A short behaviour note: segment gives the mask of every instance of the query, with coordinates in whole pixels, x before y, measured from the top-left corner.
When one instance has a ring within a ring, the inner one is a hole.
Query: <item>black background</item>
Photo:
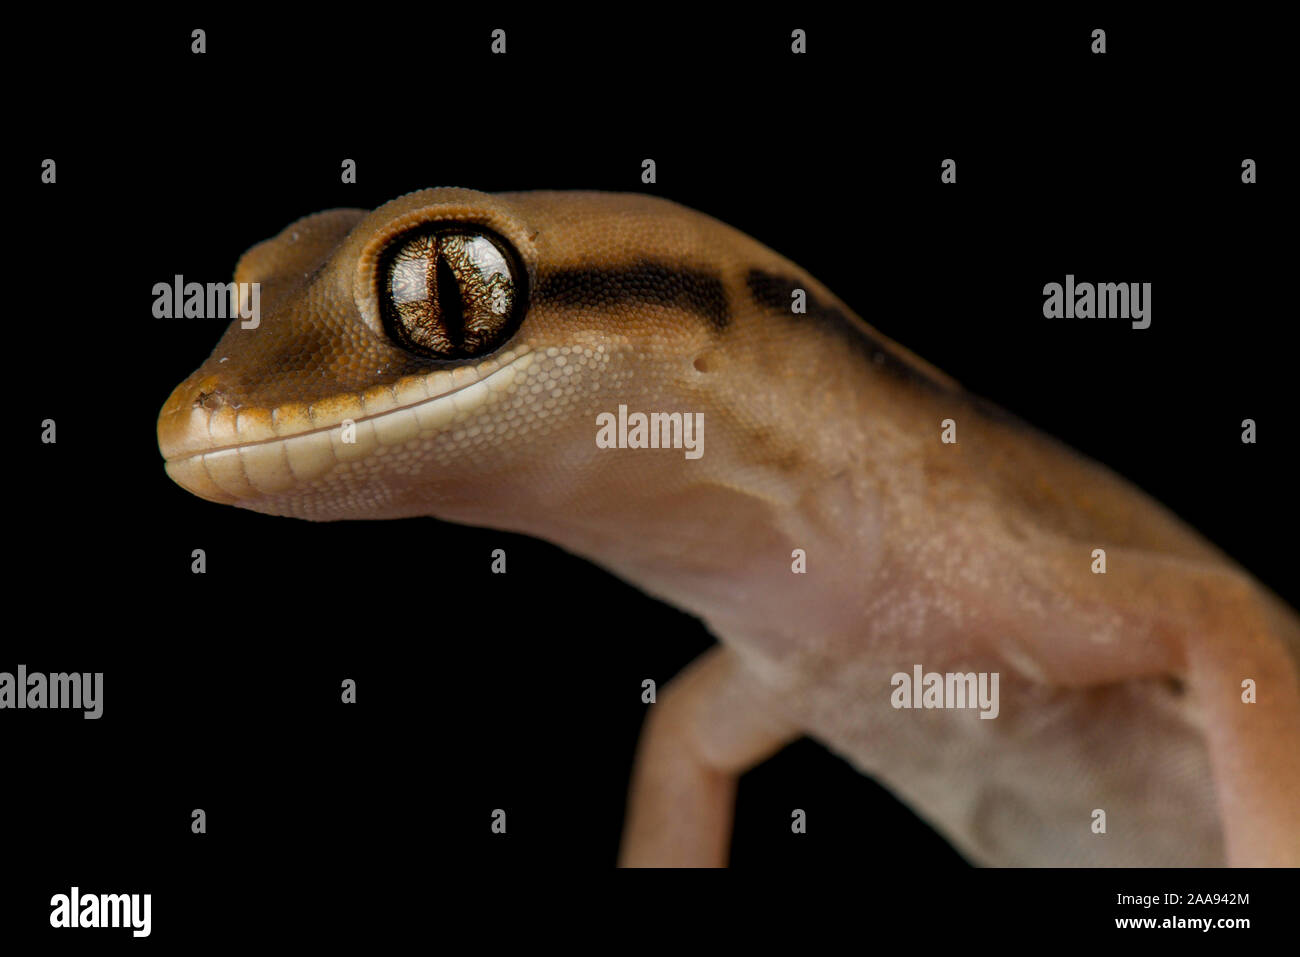
[[[331,206],[373,207],[411,189],[454,184],[487,191],[564,188],[653,192],[719,217],[810,269],[869,322],[980,393],[1119,471],[1175,510],[1294,605],[1294,305],[1287,293],[1293,213],[1283,139],[1280,30],[1217,23],[1137,24],[1112,16],[841,21],[793,12],[733,20],[610,8],[597,19],[376,9],[307,25],[212,17],[42,24],[19,38],[7,180],[20,202],[9,241],[9,371],[19,430],[10,451],[9,611],[0,670],[104,671],[105,717],[26,711],[0,714],[7,848],[0,925],[6,934],[48,931],[49,895],[68,890],[153,892],[154,940],[164,945],[260,930],[299,934],[386,933],[447,916],[446,879],[485,879],[490,897],[655,899],[644,877],[611,878],[647,676],[662,684],[713,642],[699,623],[547,543],[428,520],[316,525],[220,507],[188,495],[164,476],[153,428],[161,402],[216,344],[222,321],[153,319],[151,286],[162,280],[228,281],[240,252],[302,215]],[[879,919],[986,901],[985,917],[1025,906],[1094,931],[1116,916],[1115,891],[1272,887],[1260,875],[1123,877],[977,873],[908,809],[818,745],[804,740],[741,779],[732,864],[785,878],[797,872],[844,890],[885,880],[892,896],[871,904]],[[1083,280],[1152,282],[1153,323],[1043,320],[1041,286],[1070,272]],[[809,809],[809,834],[789,833],[789,808]],[[789,54],[791,27],[809,30],[809,54]],[[506,548],[510,573],[489,575],[488,553]],[[1107,28],[1109,53],[1089,54],[1092,27]],[[508,55],[489,54],[489,32],[508,30]],[[490,834],[489,812],[507,809],[509,835]],[[943,158],[958,160],[957,186],[938,183]],[[189,53],[193,27],[208,29],[208,54]],[[58,185],[38,182],[43,158],[58,160]],[[342,679],[358,681],[358,705],[339,704]],[[1239,442],[1244,417],[1258,420],[1259,444]],[[1242,158],[1258,161],[1259,184],[1240,183]],[[190,574],[191,549],[207,550],[207,575]],[[58,444],[38,442],[44,418],[58,421]],[[206,809],[208,834],[190,833],[190,811]],[[358,183],[340,183],[342,159],[357,160]],[[643,158],[656,159],[658,183],[640,183]]]

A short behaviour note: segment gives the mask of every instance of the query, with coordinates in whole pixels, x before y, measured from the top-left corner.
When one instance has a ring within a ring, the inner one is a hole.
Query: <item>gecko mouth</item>
[[[471,416],[488,400],[503,395],[532,361],[531,351],[508,356],[500,367],[473,381],[456,383],[453,374],[444,372],[412,379],[396,387],[370,391],[361,396],[312,405],[311,409],[262,413],[260,418],[277,422],[283,434],[258,436],[261,423],[244,412],[232,429],[214,428],[215,414],[201,401],[193,400],[194,390],[182,385],[164,407],[158,423],[158,436],[167,474],[182,487],[204,499],[229,505],[276,494],[317,480],[340,465],[364,459],[379,448],[430,439]],[[289,432],[286,423],[301,423],[303,427]],[[221,432],[227,430],[235,441],[222,441]],[[361,411],[379,404],[382,411]],[[188,401],[177,402],[177,395],[183,393]],[[240,432],[249,437],[238,442]]]

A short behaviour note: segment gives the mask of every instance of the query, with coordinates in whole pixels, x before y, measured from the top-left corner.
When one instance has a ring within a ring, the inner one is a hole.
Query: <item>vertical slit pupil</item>
[[[437,287],[438,309],[446,335],[458,347],[462,345],[464,340],[464,310],[459,283],[446,257],[438,250],[437,255]]]
[[[497,347],[519,324],[526,299],[526,278],[516,252],[504,241],[458,226],[414,231],[383,251],[378,265],[382,279],[376,286],[382,324],[389,339],[402,349],[437,360],[453,360],[477,357]]]

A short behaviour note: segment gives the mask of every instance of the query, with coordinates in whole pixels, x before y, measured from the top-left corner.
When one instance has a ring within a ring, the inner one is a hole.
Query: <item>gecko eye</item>
[[[502,239],[474,227],[456,226],[411,231],[390,244],[380,258],[379,295],[384,325],[391,339],[413,352],[439,359],[455,359],[481,356],[501,346],[517,326],[524,310],[526,277],[515,252]]]

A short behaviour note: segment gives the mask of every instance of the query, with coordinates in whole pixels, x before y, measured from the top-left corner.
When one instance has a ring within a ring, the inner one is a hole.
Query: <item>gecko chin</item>
[[[342,517],[377,518],[421,514],[428,503],[404,503],[406,490],[421,476],[451,467],[484,435],[483,420],[511,400],[534,358],[530,351],[515,349],[496,358],[489,367],[442,370],[362,394],[313,403],[310,408],[282,407],[273,411],[237,409],[209,402],[211,383],[190,381],[178,388],[164,406],[158,422],[158,436],[167,474],[179,485],[202,499],[268,513],[323,521]]]

